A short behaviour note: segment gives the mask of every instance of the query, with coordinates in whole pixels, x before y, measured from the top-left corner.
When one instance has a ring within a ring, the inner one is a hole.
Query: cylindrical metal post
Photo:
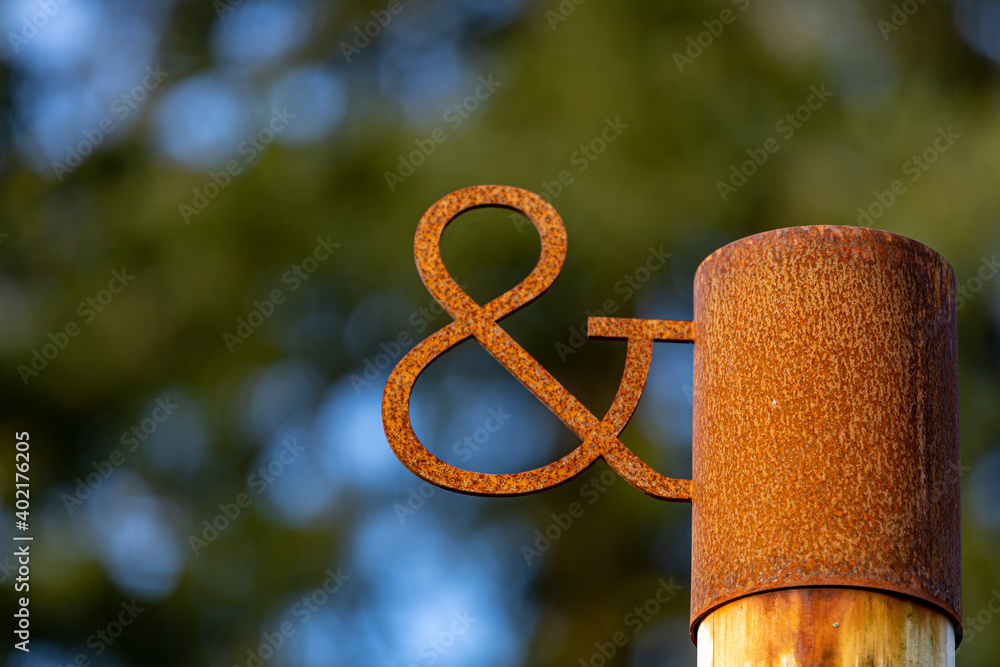
[[[956,339],[953,271],[940,255],[915,241],[877,230],[842,227],[807,227],[778,230],[742,239],[717,251],[700,266],[695,279],[694,464],[692,602],[691,630],[707,665],[951,664],[956,633],[961,631]],[[939,657],[910,663],[909,655]]]

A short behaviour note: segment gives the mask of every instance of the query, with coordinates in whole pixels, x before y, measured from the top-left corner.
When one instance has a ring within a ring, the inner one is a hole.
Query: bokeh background
[[[559,489],[524,498],[483,500],[422,485],[395,460],[382,434],[379,400],[388,371],[411,345],[447,323],[418,279],[411,255],[419,216],[439,197],[464,186],[500,182],[548,195],[569,228],[569,257],[556,286],[503,325],[596,414],[606,411],[625,365],[623,343],[584,341],[578,333],[589,312],[612,307],[619,316],[689,319],[695,268],[712,250],[750,233],[804,224],[864,224],[910,236],[940,251],[956,268],[959,302],[965,615],[969,618],[959,665],[995,665],[1000,649],[1000,591],[1000,288],[995,257],[1000,250],[1000,1],[862,3],[809,0],[676,1],[490,0],[336,2],[296,0],[6,0],[0,3],[0,355],[4,456],[0,457],[0,539],[12,544],[14,433],[27,430],[32,447],[32,652],[0,647],[7,665],[478,665],[694,665],[695,650],[688,636],[690,507],[653,501],[610,474],[603,462]],[[568,431],[476,344],[467,342],[435,362],[417,384],[413,417],[419,435],[446,461],[488,473],[526,470],[553,460],[578,444]],[[530,224],[508,212],[481,209],[462,216],[445,234],[443,256],[455,277],[481,304],[512,286],[534,266],[540,243]],[[680,478],[690,476],[691,347],[659,345],[644,400],[622,439],[659,471]],[[12,559],[0,566],[4,610],[14,608]],[[779,147],[762,165],[744,164],[771,137]],[[619,631],[628,641],[608,659],[601,655]],[[652,253],[670,253],[657,270],[640,271]],[[575,501],[583,510],[567,527],[563,517]],[[833,96],[806,107],[814,87]],[[897,178],[906,188],[886,202]]]

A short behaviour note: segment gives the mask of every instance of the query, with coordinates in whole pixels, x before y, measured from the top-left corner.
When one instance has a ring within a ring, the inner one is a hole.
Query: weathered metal
[[[765,590],[807,586],[851,586],[903,593],[946,611],[961,633],[961,586],[956,324],[953,270],[938,253],[915,241],[879,230],[845,227],[798,227],[762,233],[729,244],[706,259],[695,274],[694,311],[697,333],[694,362],[692,632],[707,612],[733,599]]]
[[[535,492],[566,481],[601,457],[627,481],[653,497],[693,503],[692,639],[705,616],[728,602],[760,592],[795,587],[840,586],[888,591],[916,598],[947,614],[961,638],[956,329],[953,270],[936,252],[910,239],[876,230],[847,227],[798,227],[758,234],[730,244],[706,259],[695,274],[694,322],[606,318],[590,318],[589,336],[628,339],[626,367],[616,398],[604,419],[598,420],[500,327],[497,321],[540,296],[556,279],[566,255],[566,229],[553,207],[535,194],[507,186],[481,186],[457,191],[435,203],[419,221],[415,242],[416,266],[427,289],[455,321],[415,346],[389,375],[383,400],[383,421],[392,450],[409,469],[428,482],[467,494],[512,495]],[[472,336],[584,441],[574,452],[534,471],[503,475],[476,473],[450,466],[431,454],[415,436],[407,413],[413,383],[435,358]],[[451,278],[441,260],[439,243],[445,226],[462,212],[480,206],[501,206],[523,213],[538,230],[543,245],[539,262],[526,280],[484,306],[477,305]],[[635,408],[647,378],[653,341],[694,342],[693,480],[669,479],[652,470],[618,439]]]
[[[554,282],[566,257],[566,233],[561,219],[552,206],[538,195],[516,188],[501,186],[477,186],[457,191],[435,203],[419,221],[415,242],[415,254],[418,271],[427,289],[454,321],[418,344],[400,361],[387,380],[383,401],[383,420],[388,440],[399,459],[415,474],[438,486],[465,493],[481,495],[514,495],[538,491],[567,481],[601,457],[629,483],[652,496],[667,500],[690,501],[692,481],[671,479],[656,473],[617,439],[632,416],[646,382],[654,339],[691,342],[692,330],[689,322],[650,321],[604,318],[589,324],[597,336],[628,339],[627,366],[616,396],[604,419],[599,420],[499,326],[498,321],[537,298]],[[472,336],[584,442],[570,454],[542,468],[516,474],[491,474],[472,472],[451,466],[431,454],[415,436],[409,417],[409,399],[416,379],[439,355]],[[532,272],[518,285],[484,306],[477,305],[453,280],[440,257],[440,238],[446,226],[460,213],[481,206],[502,206],[523,213],[537,229],[542,239],[541,258]]]

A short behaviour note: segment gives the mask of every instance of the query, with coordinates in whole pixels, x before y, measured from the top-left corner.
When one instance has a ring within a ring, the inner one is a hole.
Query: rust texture
[[[473,495],[513,495],[536,492],[567,481],[601,457],[629,483],[655,498],[693,503],[691,638],[707,615],[726,603],[765,591],[804,587],[845,587],[871,589],[913,597],[947,614],[961,640],[961,596],[956,324],[954,271],[937,253],[915,241],[879,230],[831,226],[789,228],[755,235],[725,246],[706,259],[695,274],[694,322],[591,317],[589,337],[627,340],[626,364],[619,390],[605,417],[599,420],[505,332],[497,322],[540,296],[557,278],[566,256],[566,231],[556,210],[540,196],[511,186],[478,186],[456,191],[433,204],[417,225],[415,260],[423,284],[454,321],[416,345],[389,375],[383,398],[383,424],[394,453],[415,474],[438,486]],[[583,441],[571,454],[538,469],[514,474],[481,474],[451,466],[432,455],[414,434],[408,413],[415,380],[439,355],[472,336]],[[541,254],[535,269],[517,286],[485,305],[476,304],[451,278],[440,257],[440,240],[445,227],[462,212],[482,206],[504,207],[526,215],[541,236]],[[635,409],[646,382],[654,341],[694,342],[693,480],[670,479],[652,470],[618,439]]]
[[[706,259],[696,272],[694,303],[698,337],[694,356],[692,637],[704,616],[723,603],[760,591],[791,587],[852,586],[902,593],[944,610],[961,634],[961,594],[956,323],[953,270],[936,252],[910,239],[878,230],[847,227],[798,227],[758,234],[727,245]]]
[[[389,375],[383,397],[383,422],[388,440],[398,458],[413,472],[432,484],[464,493],[482,495],[515,495],[538,491],[564,482],[583,471],[600,456],[631,485],[650,495],[664,500],[691,501],[691,481],[668,478],[651,469],[617,438],[633,414],[646,382],[654,340],[692,342],[693,330],[690,322],[648,321],[599,317],[588,322],[588,333],[598,337],[627,339],[626,368],[617,394],[604,419],[599,420],[501,328],[498,321],[537,298],[556,280],[566,256],[566,230],[554,207],[537,195],[517,188],[502,186],[476,186],[457,191],[436,202],[419,221],[415,241],[415,257],[419,275],[430,293],[454,321],[415,346]],[[490,474],[467,471],[448,464],[433,455],[415,436],[408,412],[412,387],[421,373],[441,354],[472,336],[584,442],[571,453],[552,463],[534,470],[511,474]],[[521,283],[484,306],[475,303],[455,282],[443,264],[439,244],[445,227],[461,213],[482,206],[504,207],[521,213],[531,221],[541,236],[541,256],[535,268]]]

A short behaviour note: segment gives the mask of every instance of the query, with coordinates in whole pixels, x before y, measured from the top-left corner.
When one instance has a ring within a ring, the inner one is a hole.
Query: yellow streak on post
[[[844,666],[955,667],[955,633],[951,622],[943,613],[910,599],[868,590],[841,588],[801,588],[765,592],[734,601],[712,612],[698,627],[698,667],[839,667]]]

